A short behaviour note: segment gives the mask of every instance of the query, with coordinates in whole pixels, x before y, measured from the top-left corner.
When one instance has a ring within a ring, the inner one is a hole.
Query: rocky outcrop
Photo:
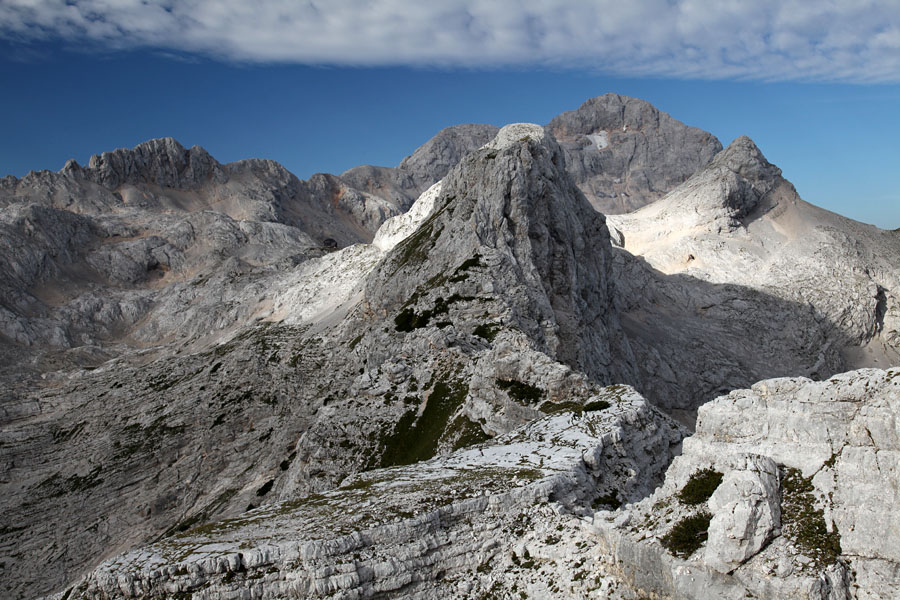
[[[486,593],[568,598],[599,591],[607,597],[716,598],[887,598],[897,594],[897,542],[890,511],[897,486],[895,470],[875,466],[895,464],[900,447],[896,432],[882,426],[895,420],[900,402],[900,370],[852,372],[819,383],[801,379],[770,380],[719,399],[702,408],[696,434],[684,440],[682,454],[673,461],[662,486],[646,497],[679,436],[676,427],[625,387],[599,389],[579,412],[547,416],[499,438],[425,463],[353,476],[331,491],[272,504],[236,518],[191,529],[105,562],[68,591],[75,598],[132,598],[184,594],[210,599],[251,589],[258,599],[294,594],[311,598],[384,596],[472,598]],[[792,422],[816,422],[799,437]]]
[[[337,489],[252,510],[238,518],[187,530],[145,548],[108,560],[65,593],[74,598],[138,598],[180,594],[200,598],[227,597],[252,587],[255,598],[335,598],[385,596],[465,598],[521,592],[548,598],[564,598],[597,587],[594,577],[586,578],[588,553],[574,545],[590,543],[582,519],[607,497],[625,500],[648,493],[660,474],[657,465],[666,461],[644,462],[651,457],[667,457],[680,437],[677,428],[628,388],[600,389],[589,401],[598,407],[545,417],[493,441],[409,467],[372,471],[348,478]],[[556,575],[549,586],[546,572]]]
[[[664,484],[648,498],[617,511],[595,514],[595,525],[603,551],[608,552],[608,565],[636,593],[675,598],[745,597],[746,593],[758,598],[890,598],[898,594],[900,560],[897,517],[891,509],[897,503],[898,474],[894,466],[900,456],[900,435],[894,426],[900,407],[900,368],[886,371],[868,369],[842,374],[818,383],[803,378],[764,380],[748,390],[735,391],[700,408],[696,433],[683,441],[683,454],[673,461]]]
[[[479,124],[465,124],[445,128],[400,163],[398,169],[407,172],[417,188],[424,189],[441,179],[462,160],[465,155],[489,142],[497,135],[499,128],[493,125]]]
[[[92,156],[86,169],[78,169],[77,164],[72,161],[66,163],[62,173],[77,177],[82,176],[109,189],[114,189],[126,184],[136,185],[149,183],[164,187],[178,189],[190,189],[199,187],[209,182],[223,183],[228,179],[221,165],[202,148],[197,145],[187,150],[172,138],[161,138],[145,142],[131,149],[121,149]]]
[[[444,180],[432,214],[419,230],[396,248],[370,278],[366,291],[367,301],[377,312],[385,306],[401,304],[415,316],[434,311],[440,297],[473,297],[484,307],[491,320],[472,325],[499,331],[507,327],[522,331],[538,343],[538,349],[601,382],[612,382],[615,374],[614,349],[627,353],[611,304],[610,246],[602,215],[593,211],[566,175],[563,156],[556,142],[538,126],[522,124],[504,127],[492,143],[470,155]],[[627,359],[616,364],[626,367]],[[470,304],[475,300],[459,300]]]
[[[720,142],[709,133],[687,126],[642,100],[613,94],[607,94],[589,100],[576,110],[563,113],[550,121],[545,128],[559,141],[564,151],[568,170],[573,179],[594,207],[605,215],[629,212],[656,201],[709,163],[722,148]]]

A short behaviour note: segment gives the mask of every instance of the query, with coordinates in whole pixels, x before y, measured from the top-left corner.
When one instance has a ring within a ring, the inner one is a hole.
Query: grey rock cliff
[[[88,168],[79,171],[70,161],[63,170],[64,174],[77,176],[81,174],[87,178],[107,188],[113,189],[125,184],[151,183],[159,186],[180,189],[190,189],[199,187],[211,180],[217,183],[225,183],[226,175],[221,165],[202,148],[197,145],[187,150],[172,138],[161,138],[145,142],[132,149],[121,149],[92,156],[89,161]]]
[[[547,123],[547,129],[560,143],[565,152],[567,167],[575,182],[597,210],[605,214],[617,214],[631,211],[658,200],[711,161],[722,148],[721,143],[709,133],[685,125],[642,100],[612,93],[588,100],[576,110],[563,113]]]
[[[375,307],[406,302],[413,311],[426,311],[440,294],[474,296],[489,309],[493,322],[484,324],[495,328],[514,327],[540,343],[539,349],[599,381],[612,382],[614,375],[612,338],[622,342],[612,305],[611,250],[603,216],[593,211],[567,176],[560,147],[537,126],[511,125],[501,130],[495,141],[470,155],[445,179],[433,213],[419,231],[397,247],[371,277],[366,291],[367,301]],[[456,271],[459,276],[445,277]]]
[[[463,124],[445,128],[407,157],[395,168],[380,167],[368,165],[359,166],[340,174],[341,180],[351,187],[381,197],[404,212],[417,197],[429,187],[444,177],[467,153],[477,149],[492,139],[499,129],[495,126],[483,124]]]

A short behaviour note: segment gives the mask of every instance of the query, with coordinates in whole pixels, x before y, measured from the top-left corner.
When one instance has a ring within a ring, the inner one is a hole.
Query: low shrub
[[[690,505],[696,505],[704,503],[710,498],[722,481],[723,474],[711,468],[705,468],[691,475],[687,483],[678,494],[678,498],[683,504]]]
[[[694,515],[685,518],[678,522],[661,540],[662,545],[673,555],[683,558],[689,558],[707,539],[709,526],[712,516],[708,511],[703,511]]]

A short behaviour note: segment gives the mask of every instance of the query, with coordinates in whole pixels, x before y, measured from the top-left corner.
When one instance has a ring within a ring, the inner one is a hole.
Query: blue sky
[[[391,17],[414,5],[402,0],[331,0],[330,4],[263,2],[258,16],[241,13],[243,3],[195,1],[157,3],[163,8],[147,14],[147,5],[129,0],[64,3],[53,0],[3,0],[0,9],[0,173],[21,176],[31,169],[60,169],[68,157],[84,163],[91,154],[134,145],[152,137],[173,136],[187,146],[200,144],[222,162],[251,157],[273,158],[304,178],[317,171],[338,173],[359,164],[395,165],[444,126],[465,122],[505,123],[519,121],[543,123],[593,96],[613,92],[644,98],[681,121],[715,133],[725,145],[738,135],[750,135],[808,201],[859,220],[892,229],[900,225],[900,2],[872,2],[864,16],[840,15],[842,2],[829,2],[831,13],[783,14],[782,3],[746,3],[753,11],[706,14],[688,0],[641,3],[642,11],[618,14],[610,25],[606,14],[581,32],[580,23],[596,17],[580,2],[544,2],[513,16],[492,12],[484,0],[447,0],[438,15],[423,9],[402,21]],[[678,11],[662,17],[652,15],[675,6]],[[299,4],[317,10],[297,13]],[[829,23],[843,17],[840,28]]]

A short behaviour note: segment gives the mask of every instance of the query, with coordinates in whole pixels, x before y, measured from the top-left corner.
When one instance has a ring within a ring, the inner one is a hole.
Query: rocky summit
[[[273,161],[253,159],[222,165],[201,148],[162,139],[94,156],[88,164],[0,179],[0,596],[19,599],[542,598],[720,598],[877,599],[900,595],[900,528],[896,516],[900,438],[900,236],[808,205],[748,137],[727,145],[641,101],[608,93],[541,125],[460,125],[443,130],[394,168],[367,166],[301,180]]]

